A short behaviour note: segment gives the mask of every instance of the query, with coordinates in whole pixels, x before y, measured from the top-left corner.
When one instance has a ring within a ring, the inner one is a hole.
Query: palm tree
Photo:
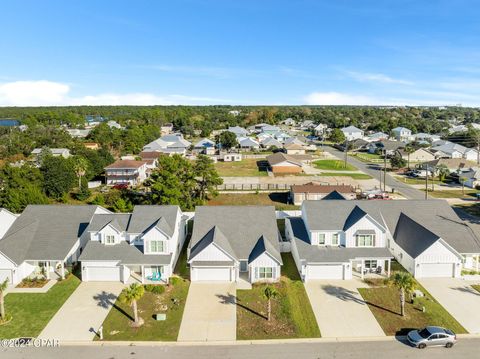
[[[407,153],[407,166],[409,170],[410,168],[410,154],[416,151],[414,147],[410,145],[406,145],[406,147],[404,149],[405,153]]]
[[[5,309],[4,302],[4,293],[6,290],[9,283],[8,277],[4,282],[0,284],[0,319],[3,321],[7,320],[6,319]]]
[[[134,316],[134,326],[137,327],[141,326],[143,323],[143,319],[139,318],[138,314],[137,303],[138,300],[141,299],[144,294],[144,286],[134,283],[128,287],[123,290],[119,297],[120,302],[131,306],[133,310]]]
[[[399,291],[401,310],[401,316],[405,316],[405,295],[406,293],[410,294],[415,288],[415,281],[411,274],[407,272],[395,272],[386,280],[386,284],[393,287],[397,288]]]
[[[267,320],[270,321],[271,319],[271,300],[279,296],[279,292],[273,287],[271,286],[267,286],[264,291],[264,296],[267,300],[268,305],[267,308]]]
[[[437,168],[439,180],[443,182],[448,175],[450,174],[450,170],[449,169],[445,164],[440,164],[442,165],[437,166]]]
[[[80,190],[81,188],[81,181],[83,176],[85,175],[88,168],[88,162],[85,158],[81,157],[77,157],[75,158],[74,167],[74,171],[78,178],[78,186]]]

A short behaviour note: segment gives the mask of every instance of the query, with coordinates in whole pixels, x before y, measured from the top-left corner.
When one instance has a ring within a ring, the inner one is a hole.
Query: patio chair
[[[153,281],[161,281],[161,274],[160,272],[156,272],[156,273],[153,274],[155,275],[147,276],[147,278],[148,280]]]
[[[379,266],[377,267],[375,272],[377,273],[375,274],[381,274],[382,272],[382,268],[383,267]]]

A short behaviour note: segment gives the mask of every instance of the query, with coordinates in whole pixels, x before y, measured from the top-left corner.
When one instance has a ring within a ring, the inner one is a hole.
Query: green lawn
[[[324,172],[319,174],[318,175],[318,176],[335,177],[350,177],[353,179],[362,180],[366,180],[374,178],[367,174],[363,173],[355,173],[335,172]]]
[[[177,338],[182,318],[190,281],[180,278],[172,278],[170,282],[175,284],[167,285],[166,290],[163,294],[156,294],[146,291],[144,295],[138,302],[138,308],[140,317],[144,319],[144,325],[139,328],[132,328],[130,325],[132,313],[131,307],[117,301],[109,313],[103,324],[103,328],[104,340],[113,341],[175,341]],[[157,321],[152,316],[157,313],[166,313],[167,317],[166,321]],[[173,299],[179,300],[179,304],[174,304]],[[161,307],[168,306],[166,311]]]
[[[429,196],[436,198],[462,198],[469,199],[476,198],[476,194],[480,192],[480,191],[476,190],[469,189],[465,189],[465,191],[459,190],[443,190],[429,191]],[[428,187],[431,188],[431,186]]]
[[[57,283],[46,293],[10,293],[5,298],[5,306],[7,314],[11,314],[13,317],[12,321],[4,325],[0,326],[0,338],[33,337],[37,337],[47,324],[68,298],[75,290],[80,283],[79,279],[73,275],[69,275],[66,279]]]
[[[414,178],[406,177],[402,176],[404,177],[397,177],[398,180],[404,183],[412,185],[425,185],[425,178],[421,179],[422,178]],[[441,184],[445,182],[443,182],[437,179],[436,178],[433,182],[435,184]],[[432,179],[430,177],[428,180],[429,189],[431,187],[432,183]]]
[[[272,205],[278,210],[292,210],[299,209],[299,206],[297,206],[287,203],[288,196],[288,192],[275,192],[271,193],[221,193],[216,197],[208,201],[207,205]]]
[[[389,287],[382,286],[371,288],[358,288],[359,291],[382,328],[386,335],[406,335],[411,329],[415,329],[430,325],[445,327],[450,329],[457,333],[466,333],[466,330],[427,292],[422,288],[418,288],[425,293],[425,297],[415,299],[413,304],[408,301],[405,306],[406,315],[403,318],[400,314],[399,293],[397,289]],[[425,312],[422,312],[422,307],[425,307]]]
[[[384,158],[380,155],[378,154],[373,154],[366,152],[362,152],[360,153],[356,153],[350,154],[350,155],[363,162],[369,163],[370,162],[374,161],[376,162],[384,160],[382,159]]]
[[[472,285],[472,288],[479,292],[480,292],[480,285]]]
[[[226,162],[220,161],[215,164],[216,169],[220,176],[225,177],[244,177],[267,176],[267,172],[266,169],[267,167],[265,159],[243,159],[242,161],[236,162]]]
[[[352,165],[348,163],[345,165],[344,161],[340,160],[318,160],[313,162],[314,167],[315,167],[322,170],[329,170],[333,171],[337,170],[342,171],[354,171],[358,169]]]
[[[272,300],[272,318],[270,322],[266,320],[267,310],[267,304],[263,296],[266,284],[255,284],[251,290],[237,290],[237,339],[241,340],[262,339],[301,338],[320,337],[320,332],[307,295],[291,254],[282,254],[283,263],[282,270],[282,277],[279,283],[273,284],[281,295],[276,299]]]
[[[185,279],[190,279],[190,269],[187,265],[187,250],[188,246],[191,236],[193,228],[193,220],[190,220],[187,225],[187,235],[181,252],[178,258],[174,271],[175,274]]]

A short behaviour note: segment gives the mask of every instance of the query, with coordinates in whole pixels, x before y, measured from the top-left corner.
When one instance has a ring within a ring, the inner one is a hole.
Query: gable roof
[[[262,235],[258,240],[251,252],[248,259],[248,263],[251,263],[265,252],[275,259],[275,254],[277,251],[272,245],[269,241],[265,240],[265,239]],[[281,264],[281,262],[278,263]]]
[[[438,236],[459,253],[480,253],[480,228],[462,221],[457,215],[446,200],[429,200],[373,201],[353,200],[349,201],[303,201],[302,208],[310,230],[337,230],[344,227],[345,220],[356,206],[369,215],[373,220],[389,229],[390,233],[394,233],[401,213],[405,214]]]
[[[118,160],[113,163],[105,167],[106,170],[111,169],[137,169],[145,165],[146,163],[145,161],[127,160]]]
[[[403,213],[401,213],[393,236],[396,243],[409,254],[412,258],[416,258],[421,254],[440,238],[440,237],[415,221]]]
[[[133,210],[128,228],[128,233],[142,233],[154,224],[156,226],[169,236],[173,236],[177,223],[180,212],[179,206],[175,205],[136,205]]]
[[[354,132],[358,132],[356,133],[360,132],[363,133],[363,130],[360,129],[352,125],[345,127],[340,130],[343,132],[347,132],[349,133]]]
[[[99,207],[90,205],[29,205],[15,221],[0,241],[0,251],[17,264],[20,264],[26,260],[64,260],[73,247],[85,230],[91,218]]]
[[[119,232],[124,232],[127,230],[130,219],[130,214],[118,213],[113,213],[109,214],[95,214],[92,218],[88,227],[88,232],[96,232],[100,231],[107,226],[110,226],[114,228]]]
[[[226,237],[217,226],[213,226],[211,230],[192,247],[190,253],[189,257],[189,261],[193,259],[208,246],[213,243],[220,249],[232,258],[238,260],[238,258],[235,253]]]
[[[329,185],[317,184],[313,182],[311,182],[301,185],[292,185],[290,190],[294,193],[324,193],[331,194],[332,192],[343,193],[354,193],[354,188],[350,185]]]
[[[266,158],[270,166],[274,166],[281,163],[286,161],[301,167],[302,163],[298,161],[293,157],[288,155],[281,152],[277,152],[271,155],[270,155]]]
[[[367,216],[367,213],[359,207],[355,206],[345,221],[343,228],[343,231],[345,231],[352,227],[352,226],[364,217]]]
[[[193,258],[200,250],[213,241],[218,241],[220,247],[232,255],[238,260],[247,260],[260,239],[270,242],[265,244],[271,256],[281,263],[279,243],[279,234],[276,219],[275,210],[273,206],[200,206],[196,208],[193,231],[189,247],[191,248],[189,260]],[[231,249],[228,249],[227,242]]]
[[[329,193],[329,194],[322,198],[322,200],[346,200],[346,197],[341,194],[341,193],[336,190],[333,191]]]

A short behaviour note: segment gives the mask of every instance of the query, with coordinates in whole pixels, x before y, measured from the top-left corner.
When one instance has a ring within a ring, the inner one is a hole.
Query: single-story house
[[[267,161],[271,170],[275,174],[291,174],[300,173],[303,171],[301,162],[290,155],[285,154],[278,151],[277,153],[267,156]]]
[[[147,161],[125,160],[118,160],[104,168],[105,170],[106,184],[110,186],[118,184],[126,184],[131,186],[135,186],[141,184],[147,177]]]
[[[401,148],[397,150],[397,152],[404,160],[408,160],[409,159],[411,163],[418,162],[423,162],[435,160],[435,155],[431,152],[428,150],[424,148],[419,148],[417,149],[413,152],[409,154],[406,152],[404,148]]]
[[[221,154],[220,157],[224,162],[237,162],[242,161],[242,154],[238,153],[223,153],[225,154]]]
[[[477,166],[476,162],[471,161],[461,158],[439,158],[425,163],[428,167],[432,167],[445,166],[449,169],[451,173],[459,171],[468,171],[468,169]]]
[[[284,146],[284,148],[287,154],[290,155],[296,155],[300,154],[301,155],[305,154],[305,147],[296,143],[292,143]]]
[[[471,168],[467,171],[461,172],[459,175],[460,182],[464,181],[464,185],[471,188],[475,188],[480,185],[480,169],[477,167],[473,167],[475,168]]]
[[[366,140],[369,142],[374,142],[378,141],[385,140],[389,139],[389,135],[383,132],[375,132],[365,137],[365,141]]]
[[[207,138],[203,138],[194,145],[194,150],[197,152],[203,153],[207,155],[211,155],[215,154],[215,142]]]
[[[66,267],[76,262],[87,240],[86,229],[91,219],[95,214],[108,213],[106,209],[98,206],[88,205],[29,205],[10,225],[6,231],[0,242],[0,283],[7,279],[12,285],[16,285],[26,278],[44,275],[47,279],[64,278],[66,273]],[[6,225],[2,219],[2,226]]]
[[[318,184],[311,182],[306,184],[300,185],[292,185],[290,191],[289,198],[291,202],[295,205],[300,205],[306,200],[320,200],[322,199],[334,191],[338,192],[342,195],[347,199],[356,199],[356,194],[355,189],[349,185],[326,185]]]
[[[49,148],[51,149],[46,149],[48,152],[49,150],[52,155],[52,156],[57,157],[69,158],[71,155],[70,150],[65,148]],[[34,158],[38,158],[38,157],[42,152],[45,148],[35,148],[31,153],[31,154]]]
[[[388,275],[390,271],[390,261],[393,257],[408,271],[417,278],[432,277],[460,277],[462,269],[474,268],[480,255],[480,242],[477,229],[462,221],[445,200],[367,201],[304,201],[302,205],[302,216],[286,219],[286,236],[291,242],[292,254],[303,280],[322,279],[349,279],[353,276],[363,277],[369,273],[383,274]]]
[[[249,137],[238,137],[237,140],[239,144],[239,147],[243,149],[251,150],[255,149],[259,149],[260,146],[258,142],[253,139]]]
[[[164,135],[157,139],[151,142],[143,147],[143,151],[150,152],[158,152],[170,155],[176,154],[185,155],[188,149],[191,145],[191,143],[183,138],[183,134],[179,133]]]
[[[280,277],[281,267],[283,263],[280,253],[280,236],[277,226],[275,210],[273,206],[201,206],[196,208],[192,237],[188,249],[188,263],[190,267],[190,277],[192,281],[207,281],[236,282],[242,279],[251,283],[262,281],[270,282],[277,281]]]
[[[268,136],[264,138],[260,143],[263,148],[268,148],[273,146],[277,148],[281,148],[282,147],[282,143],[273,137]]]
[[[167,282],[172,274],[186,236],[186,219],[178,206],[171,205],[159,206],[145,206],[135,206],[132,213],[117,213],[97,214],[93,216],[86,229],[88,240],[80,257],[83,281],[120,281],[126,283],[131,277],[141,283],[154,282]]]
[[[245,137],[248,135],[248,131],[244,128],[239,126],[228,127],[227,131],[230,132],[234,133],[237,137]]]
[[[406,144],[406,143],[400,141],[386,140],[381,140],[383,141],[372,142],[368,144],[367,149],[369,153],[384,153],[388,156],[390,156],[395,155],[396,151],[402,148],[405,148]]]

